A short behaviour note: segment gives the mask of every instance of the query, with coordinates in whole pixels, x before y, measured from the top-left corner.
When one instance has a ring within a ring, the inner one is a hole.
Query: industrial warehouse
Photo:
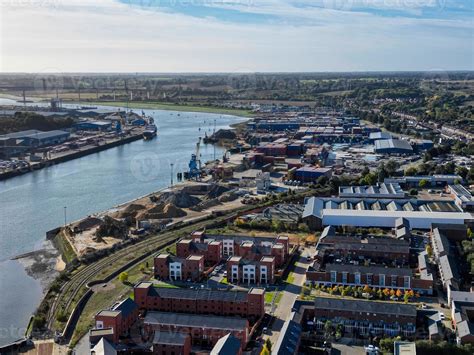
[[[335,226],[349,226],[393,228],[397,219],[404,218],[408,220],[412,228],[423,229],[430,229],[432,224],[440,223],[453,224],[461,224],[472,223],[474,220],[471,214],[461,210],[456,204],[444,201],[425,201],[409,199],[398,199],[394,200],[386,199],[375,199],[322,198],[310,197],[305,204],[305,209],[303,213],[303,219],[312,229],[320,229],[324,226],[332,225]]]

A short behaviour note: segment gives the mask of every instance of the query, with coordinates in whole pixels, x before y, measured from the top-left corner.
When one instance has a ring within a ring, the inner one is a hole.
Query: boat
[[[97,109],[97,106],[82,106],[81,105],[80,110],[93,110]]]
[[[152,124],[148,124],[150,125],[145,126],[145,130],[144,130],[142,135],[144,140],[148,140],[153,139],[156,135],[157,137],[157,129],[156,125]]]

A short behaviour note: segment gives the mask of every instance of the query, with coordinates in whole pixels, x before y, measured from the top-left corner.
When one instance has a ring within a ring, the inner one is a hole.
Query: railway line
[[[69,280],[61,287],[60,291],[52,303],[47,315],[47,331],[52,333],[61,331],[63,330],[58,328],[56,323],[58,315],[62,314],[69,317],[77,302],[87,290],[87,285],[93,281],[110,278],[114,271],[125,265],[133,260],[129,255],[135,255],[138,260],[129,267],[132,267],[142,261],[142,257],[148,253],[157,251],[161,249],[171,242],[176,241],[183,236],[197,229],[200,229],[211,223],[221,223],[233,218],[237,212],[234,210],[220,217],[216,217],[211,221],[206,218],[204,220],[191,222],[185,225],[148,238],[127,247],[119,250],[108,256],[88,265],[84,266],[70,276]],[[115,267],[106,274],[100,273],[106,269],[112,265]],[[256,207],[254,206],[246,206],[245,211]]]

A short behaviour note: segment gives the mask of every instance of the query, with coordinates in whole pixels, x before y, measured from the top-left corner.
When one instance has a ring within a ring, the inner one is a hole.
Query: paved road
[[[294,276],[294,280],[292,284],[288,284],[283,291],[282,297],[278,305],[275,310],[274,315],[275,319],[267,334],[264,337],[264,339],[270,338],[272,345],[276,343],[282,327],[284,323],[290,315],[292,307],[297,297],[301,291],[301,287],[304,283],[306,278],[305,274],[309,266],[309,261],[307,263],[305,251],[296,263],[294,268],[292,271]]]

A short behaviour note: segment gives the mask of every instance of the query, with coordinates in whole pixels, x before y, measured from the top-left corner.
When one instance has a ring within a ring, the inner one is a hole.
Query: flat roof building
[[[22,141],[18,144],[21,146],[25,146],[30,148],[48,146],[48,145],[59,144],[65,142],[69,138],[70,134],[69,132],[60,130],[45,131],[35,130],[27,130],[23,131],[17,132],[7,134],[0,136],[2,138],[16,139],[18,141]]]
[[[376,145],[374,149],[376,153],[385,154],[413,154],[413,149],[409,142],[404,140],[394,139],[384,139],[380,140],[376,140],[374,144]]]

